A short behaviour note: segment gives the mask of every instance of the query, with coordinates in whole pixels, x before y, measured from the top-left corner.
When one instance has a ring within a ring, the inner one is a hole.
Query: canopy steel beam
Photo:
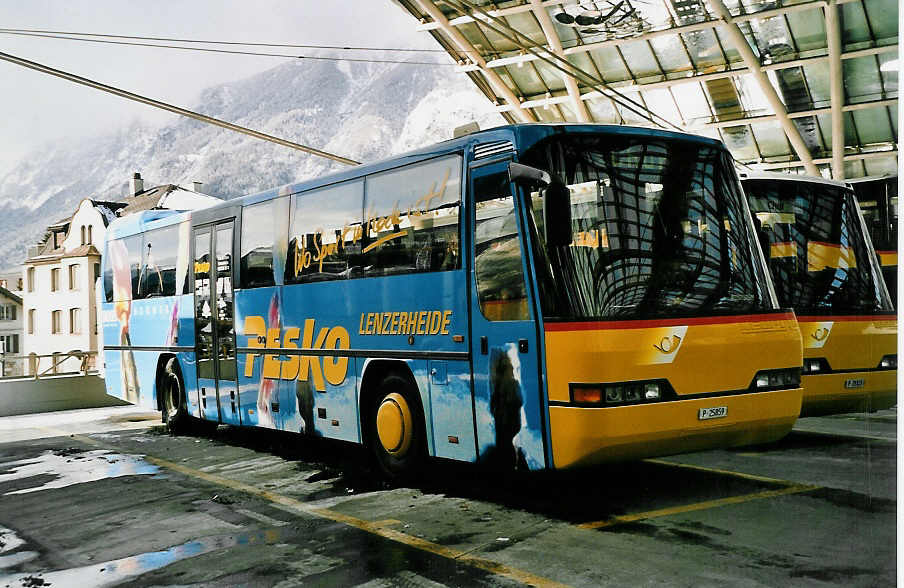
[[[843,76],[841,53],[842,42],[840,24],[840,15],[836,0],[829,0],[828,4],[824,9],[825,15],[829,62],[831,117],[832,169],[832,179],[844,180],[844,156],[845,140],[842,108],[844,103]]]
[[[843,157],[843,161],[847,162],[886,158],[899,156],[896,148],[883,151],[876,151],[854,154],[848,154]],[[797,161],[762,163],[754,161],[745,161],[746,165],[754,166],[756,169],[763,170],[785,169],[792,168],[805,167],[803,162]],[[822,165],[833,164],[833,158],[819,158],[813,160],[815,164]]]
[[[826,0],[816,0],[807,2],[800,2],[786,6],[738,16],[739,22],[771,17],[781,14],[823,7],[826,5]],[[514,6],[500,9],[490,10],[489,15],[496,17],[522,13],[531,11],[532,7],[527,4]],[[466,15],[449,20],[450,26],[456,26],[481,20],[487,20],[481,15],[476,14],[472,15]],[[419,25],[415,30],[420,31],[428,31],[442,28],[437,22],[427,22]],[[562,5],[571,3],[567,0],[542,0],[543,7]],[[860,0],[837,0],[837,4],[843,4],[862,1]],[[715,24],[709,23],[702,28],[712,28]],[[635,40],[643,37],[631,37],[630,41]],[[679,27],[667,30],[675,31]]]
[[[667,88],[690,83],[697,83],[747,74],[751,72],[743,64],[735,63],[740,67],[723,71],[691,75],[684,77],[646,83],[637,84],[630,80],[608,83],[609,86],[624,92],[637,92],[656,89]],[[829,61],[830,57],[826,55],[818,55],[774,63],[761,66],[762,71],[775,71],[797,67],[807,66]],[[895,45],[884,46],[842,53],[840,57],[844,60],[853,59],[866,56],[897,52],[899,48]],[[582,100],[595,99],[601,97],[594,92],[589,92],[582,95]],[[541,96],[528,96],[523,104],[530,104],[535,100],[540,100]],[[509,106],[501,106],[496,109],[501,112],[509,110]]]
[[[542,0],[530,0],[531,8],[541,27],[546,38],[548,45],[557,56],[564,58],[563,48],[560,40],[548,13],[543,5]],[[562,76],[566,89],[570,98],[579,122],[591,122],[591,117],[585,103],[581,98],[581,94],[575,76],[564,74]]]
[[[754,77],[774,112],[798,158],[803,162],[807,172],[812,175],[818,175],[818,170],[808,149],[799,131],[787,114],[785,106],[774,87],[763,70],[758,57],[754,53],[742,32],[722,0],[705,0],[711,9],[722,21],[721,30],[725,33],[741,56],[747,68]]]
[[[712,122],[696,125],[692,123],[687,125],[689,130],[708,128],[726,128],[773,121],[778,120],[774,114],[744,117],[735,119]],[[850,112],[864,109],[895,106],[898,102],[898,98],[893,98],[845,105],[840,106],[841,112]],[[789,112],[787,117],[795,119],[832,113],[834,117],[835,106],[834,102],[830,107],[815,108],[801,111]]]
[[[713,19],[700,22],[649,31],[632,37],[608,39],[604,41],[574,46],[563,49],[564,55],[569,55],[583,53],[627,43],[649,40],[657,37],[687,33],[709,29],[715,29],[720,26],[720,19]],[[808,10],[820,9],[827,7],[827,0],[817,0],[808,2],[803,2],[777,8],[732,17],[735,23],[748,22]],[[487,67],[494,68],[537,59],[536,55],[526,54],[487,61]],[[531,5],[526,4],[519,6],[493,11],[486,13],[493,16],[503,16],[531,10]],[[447,22],[451,25],[460,24],[466,22],[474,22],[476,18],[468,17],[461,17]],[[418,30],[428,30],[439,27],[427,27],[436,23],[429,23],[418,28]],[[842,4],[861,0],[835,0],[836,4]],[[562,3],[542,1],[544,7]]]
[[[521,122],[535,122],[535,118],[532,113],[523,109],[520,105],[520,100],[514,93],[492,69],[486,67],[486,62],[460,31],[450,25],[449,21],[435,5],[431,0],[414,0],[423,12],[429,15],[432,20],[440,25],[440,29],[451,39],[462,53],[469,56],[470,60],[480,66],[481,71],[497,95],[502,97],[511,105],[513,110]]]

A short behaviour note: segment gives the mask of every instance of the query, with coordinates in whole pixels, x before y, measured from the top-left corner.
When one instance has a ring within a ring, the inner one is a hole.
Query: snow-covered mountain
[[[204,90],[195,110],[214,117],[360,161],[370,161],[449,138],[454,127],[476,119],[484,129],[505,122],[464,76],[441,68],[426,68],[413,65],[321,62],[290,62],[246,79]],[[184,184],[201,180],[204,192],[231,198],[345,168],[337,163],[182,117],[172,124],[157,129],[133,124],[111,134],[75,142],[49,144],[33,153],[0,180],[0,233],[8,237],[0,242],[0,268],[14,268],[24,260],[26,248],[37,241],[48,224],[71,215],[79,201],[86,197],[110,200],[121,200],[122,188],[134,171],[140,171],[147,186],[167,183]]]

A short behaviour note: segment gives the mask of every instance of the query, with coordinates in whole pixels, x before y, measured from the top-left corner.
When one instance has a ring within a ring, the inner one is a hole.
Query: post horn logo
[[[664,336],[658,345],[654,344],[654,347],[663,354],[670,354],[676,352],[682,340],[678,335]]]
[[[815,341],[820,342],[824,341],[829,335],[830,329],[824,327],[820,327],[811,334],[811,336]]]

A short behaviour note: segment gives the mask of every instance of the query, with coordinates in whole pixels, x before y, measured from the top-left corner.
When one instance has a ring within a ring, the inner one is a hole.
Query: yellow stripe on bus
[[[778,258],[797,257],[797,247],[796,243],[790,242],[779,242],[770,244],[770,258]]]
[[[808,271],[815,272],[828,268],[837,268],[841,269],[857,267],[855,254],[851,248],[830,243],[816,242],[810,241],[807,246]]]
[[[897,258],[898,256],[897,251],[877,251],[882,266],[896,266],[898,263]]]

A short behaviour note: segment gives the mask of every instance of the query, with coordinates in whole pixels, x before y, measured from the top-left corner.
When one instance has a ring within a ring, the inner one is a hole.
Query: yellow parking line
[[[338,522],[405,545],[449,559],[461,562],[472,567],[511,579],[521,583],[541,587],[563,587],[567,585],[494,561],[441,545],[388,528],[387,520],[372,522],[348,515],[329,509],[315,507],[292,498],[218,475],[200,471],[190,467],[163,459],[145,455],[145,460],[154,465],[178,472],[190,477],[202,480],[264,499],[287,510]],[[99,447],[124,451],[115,446],[78,434],[69,437],[87,444]],[[48,428],[42,428],[60,436],[67,436],[64,432]]]
[[[675,462],[659,459],[646,459],[644,462],[680,468],[735,477],[760,482],[788,486],[795,486],[799,485],[797,482],[781,479],[716,468]]]
[[[794,485],[785,488],[701,502],[697,503],[614,517],[606,520],[584,523],[577,526],[583,529],[597,529],[619,524],[689,512],[748,502],[755,500],[811,491],[821,488],[819,486],[803,485]]]

